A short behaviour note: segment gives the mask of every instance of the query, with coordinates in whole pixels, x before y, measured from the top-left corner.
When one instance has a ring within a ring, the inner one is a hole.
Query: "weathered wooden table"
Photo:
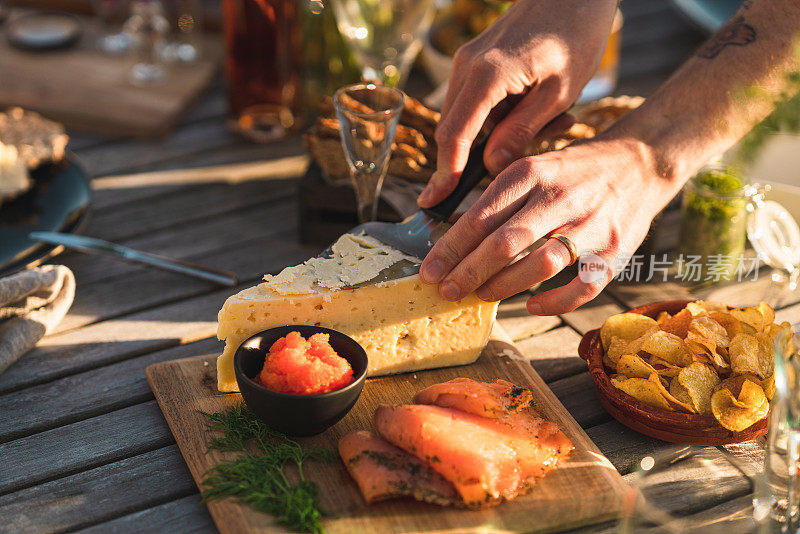
[[[145,380],[144,368],[154,362],[217,351],[222,347],[215,337],[217,310],[231,291],[199,281],[97,257],[66,253],[53,260],[68,265],[77,274],[78,290],[74,306],[57,331],[0,377],[0,532],[214,532],[214,527]],[[245,286],[254,284],[266,272],[274,272],[319,251],[297,243],[296,185],[308,161],[297,137],[266,147],[249,144],[229,133],[224,123],[225,105],[221,84],[216,86],[173,134],[156,142],[74,136],[71,147],[94,177],[94,205],[85,233],[153,252],[236,271]],[[688,290],[672,283],[615,285],[586,307],[561,317],[529,318],[524,309],[524,295],[502,304],[498,318],[555,393],[622,474],[629,476],[642,457],[663,449],[668,445],[636,433],[612,420],[599,404],[584,363],[575,353],[581,334],[599,325],[608,315],[645,302],[686,297]],[[663,2],[628,0],[620,92],[647,94],[703,38]],[[748,481],[710,470],[700,475],[714,488],[700,501],[688,503],[677,496],[692,484],[697,474],[674,472],[675,509],[710,514],[715,510],[746,511],[750,502]],[[714,289],[711,296],[733,303],[757,303],[767,279],[758,282]],[[744,461],[756,466],[763,458],[763,443],[752,442],[728,448]],[[794,322],[800,318],[799,294],[777,315]],[[248,162],[260,163],[219,170],[183,171],[178,169]]]

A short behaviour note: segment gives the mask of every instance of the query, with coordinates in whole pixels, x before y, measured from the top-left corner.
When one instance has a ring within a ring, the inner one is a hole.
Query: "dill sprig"
[[[209,470],[204,477],[203,502],[230,497],[259,511],[274,515],[278,523],[294,530],[322,534],[321,518],[324,512],[318,506],[316,483],[305,479],[302,466],[305,459],[331,463],[336,457],[336,451],[328,448],[314,448],[304,449],[300,444],[284,435],[268,428],[241,402],[223,411],[211,414],[200,412],[207,417],[206,429],[215,435],[209,438],[208,449],[226,452],[243,452],[238,458],[222,462]],[[300,481],[293,485],[287,478],[283,469],[287,465],[295,465],[298,470]]]

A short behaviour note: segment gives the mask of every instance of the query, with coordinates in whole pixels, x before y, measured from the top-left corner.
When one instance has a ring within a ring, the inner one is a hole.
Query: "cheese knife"
[[[482,161],[489,135],[484,134],[473,143],[463,172],[455,189],[443,200],[433,207],[420,209],[416,214],[410,216],[400,223],[370,222],[359,225],[346,233],[354,235],[367,235],[420,260],[424,259],[433,246],[437,232],[441,224],[447,221],[470,192],[488,173]],[[381,271],[378,276],[372,279],[349,287],[354,288],[392,280],[418,274],[421,263],[403,260]],[[329,246],[319,257],[332,257],[332,251]]]
[[[32,232],[28,236],[34,240],[62,246],[85,253],[91,253],[114,257],[119,259],[201,279],[229,287],[237,285],[238,281],[235,273],[227,271],[202,266],[132,249],[128,247],[95,238],[71,234],[52,232]]]

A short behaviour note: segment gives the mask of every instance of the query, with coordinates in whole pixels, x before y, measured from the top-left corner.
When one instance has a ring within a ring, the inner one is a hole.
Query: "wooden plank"
[[[702,511],[722,502],[751,493],[752,489],[752,482],[745,476],[717,450],[709,447],[701,450],[698,456],[688,460],[679,462],[669,467],[649,473],[644,482],[640,482],[639,486],[647,499],[661,511],[673,514],[685,515]],[[629,482],[635,480],[636,475],[632,472],[624,477]]]
[[[604,292],[590,302],[571,312],[561,315],[564,322],[576,330],[582,335],[592,329],[599,328],[606,319],[610,316],[625,311],[615,300]]]
[[[182,534],[216,534],[217,530],[205,507],[201,505],[200,495],[193,495],[155,506],[77,531],[81,534],[141,534],[144,528],[149,532],[176,532]]]
[[[79,156],[91,175],[98,176],[156,170],[163,167],[162,163],[179,159],[184,159],[183,167],[191,166],[191,160],[201,156],[205,152],[237,146],[248,146],[252,148],[252,160],[301,155],[305,152],[297,134],[270,145],[262,145],[245,142],[229,129],[225,121],[218,118],[212,118],[187,125],[169,136],[160,139],[128,141],[123,145],[115,143],[93,147],[80,151]],[[202,162],[194,165],[204,166],[209,164]]]
[[[776,320],[781,322],[783,321],[787,321],[793,324],[800,322],[800,304],[796,304],[783,309],[776,311]]]
[[[46,337],[33,349],[0,376],[0,393],[16,390],[136,356],[184,343],[195,341],[215,335],[217,326],[216,313],[233,290],[223,289],[216,292],[112,320],[94,324],[81,329]]]
[[[124,285],[115,279],[105,280],[98,283],[82,284],[80,273],[76,277],[79,289],[69,315],[62,320],[55,332],[60,332],[92,323],[209,292],[217,286],[207,281],[154,269],[143,269],[124,275]],[[230,248],[226,247],[196,257],[190,256],[188,260],[210,267],[231,270],[238,275],[240,282],[253,285],[259,282],[265,273],[280,271],[287,265],[296,264],[319,252],[316,248],[300,245],[293,234],[285,235],[269,235],[277,229],[274,224],[261,227],[266,231],[265,235],[253,230],[248,240]],[[281,230],[291,231],[295,225],[291,220],[282,225]]]
[[[771,269],[764,267],[759,270],[757,280],[749,280],[742,282],[734,282],[697,289],[693,292],[702,299],[714,300],[738,307],[757,305],[765,296],[773,283],[771,279]],[[800,290],[793,293],[787,292],[784,299],[780,304],[784,307],[800,302]]]
[[[33,433],[60,426],[152,399],[144,374],[145,368],[151,364],[211,350],[219,350],[220,342],[211,338],[196,343],[188,344],[134,358],[112,365],[102,367],[15,392],[0,396],[0,442],[19,438]],[[69,392],[81,392],[77,396]]]
[[[0,376],[0,393],[7,392],[155,350],[208,337],[216,333],[216,314],[228,296],[253,284],[247,283],[237,288],[225,288],[170,303],[162,300],[159,307],[141,311],[116,319],[111,319],[81,328],[45,337],[36,347]],[[308,257],[312,251],[296,243],[295,239],[276,238],[270,241],[269,246],[257,242],[253,248],[239,251],[244,256],[243,271],[260,273],[279,270],[287,263],[295,263]],[[169,292],[171,286],[180,287],[197,283],[201,283],[167,274],[149,271],[126,278],[124,286],[107,286],[106,298],[115,303],[122,293],[152,298],[153,293],[145,292],[136,280],[149,284],[161,284],[153,290]],[[227,267],[230,256],[221,253],[219,260],[209,261],[210,266]],[[122,306],[130,306],[132,300]]]
[[[321,507],[337,517],[323,522],[328,532],[389,528],[395,530],[475,529],[482,525],[500,529],[531,529],[539,531],[584,523],[593,518],[613,514],[621,496],[618,475],[529,365],[504,355],[516,350],[511,344],[495,340],[490,342],[480,359],[471,366],[417,372],[412,383],[406,375],[383,377],[369,380],[355,408],[339,423],[318,437],[299,439],[305,445],[334,446],[341,435],[352,430],[370,428],[373,411],[380,405],[408,401],[416,389],[459,376],[470,376],[481,381],[500,376],[532,389],[536,407],[545,417],[558,423],[577,446],[560,468],[538,481],[532,493],[496,508],[479,511],[461,511],[449,508],[437,508],[406,501],[392,501],[366,507],[343,466],[310,464],[304,467],[305,476],[319,483]],[[206,451],[204,421],[198,410],[217,411],[241,398],[238,394],[220,395],[216,393],[214,355],[162,363],[147,368],[148,378],[173,433],[194,476],[199,480],[207,469],[223,457],[220,453]],[[221,532],[241,532],[257,528],[274,531],[269,518],[229,501],[218,501],[208,506]]]
[[[590,376],[589,371],[558,380],[548,384],[554,394],[576,421],[585,429],[612,420],[610,416],[601,405]]]
[[[304,173],[308,163],[308,156],[296,156],[227,165],[223,165],[183,168],[176,170],[109,176],[94,178],[91,183],[93,193],[92,206],[93,211],[97,212],[142,199],[162,195],[189,187],[195,187],[206,184],[224,184],[233,185],[249,181],[257,181],[273,179],[299,178]]]
[[[613,281],[606,290],[614,297],[625,304],[629,308],[631,308],[658,301],[692,299],[690,290],[671,280],[663,283],[660,278],[653,283],[631,282],[624,282]]]
[[[292,216],[296,207],[295,202],[280,202],[275,205],[260,205],[201,221],[175,229],[167,228],[119,243],[136,249],[176,259],[201,263],[206,255],[227,249],[233,249],[258,239],[268,239],[278,233],[293,234],[295,225]],[[89,255],[76,252],[67,252],[60,256],[57,261],[69,266],[75,274],[81,291],[89,285],[114,280],[119,284],[119,279],[134,273],[153,269],[103,256]],[[236,268],[231,264],[230,269]]]
[[[4,460],[0,465],[0,495],[35,485],[169,445],[174,441],[155,402],[149,401],[16,440],[0,444],[0,456]]]
[[[514,341],[518,341],[544,332],[559,325],[561,321],[558,317],[552,316],[533,316],[528,313],[526,307],[526,303],[530,295],[526,292],[521,295],[515,296],[501,302],[496,318],[510,338]]]
[[[57,54],[35,54],[17,49],[5,41],[0,42],[0,72],[13,72],[14,76],[4,76],[0,85],[0,107],[16,105],[36,110],[53,119],[64,123],[71,129],[107,134],[152,136],[165,134],[206,87],[217,72],[220,55],[219,37],[207,35],[203,38],[203,57],[190,65],[170,65],[162,83],[139,88],[130,83],[128,76],[133,63],[98,51],[94,43],[104,30],[97,19],[80,17],[85,34],[76,47]],[[25,14],[24,10],[15,10],[10,14],[12,19]]]
[[[646,436],[628,428],[615,420],[586,428],[587,433],[620,473],[624,475],[638,469],[643,458],[674,447],[676,445]]]
[[[296,179],[275,179],[262,182],[251,181],[233,186],[226,184],[212,184],[199,187],[193,187],[179,193],[161,195],[146,201],[126,203],[111,210],[103,211],[92,215],[83,233],[113,241],[125,239],[157,230],[206,219],[221,214],[234,212],[241,209],[280,199],[288,199],[296,193]]]
[[[545,382],[553,381],[586,371],[588,364],[577,355],[577,348],[581,338],[571,327],[561,327],[520,341],[515,344],[520,352],[532,365]]]
[[[3,519],[3,528],[9,532],[41,534],[66,531],[91,525],[195,493],[196,487],[178,452],[176,445],[163,448],[15,492],[0,496],[0,515]]]

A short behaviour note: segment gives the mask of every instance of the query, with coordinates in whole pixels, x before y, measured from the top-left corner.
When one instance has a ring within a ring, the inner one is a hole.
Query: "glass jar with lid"
[[[747,234],[748,207],[757,189],[749,184],[748,180],[734,169],[716,165],[705,167],[686,183],[683,193],[681,210],[682,215],[678,253],[679,275],[685,280],[693,282],[715,282],[733,279],[736,273],[745,250]]]

